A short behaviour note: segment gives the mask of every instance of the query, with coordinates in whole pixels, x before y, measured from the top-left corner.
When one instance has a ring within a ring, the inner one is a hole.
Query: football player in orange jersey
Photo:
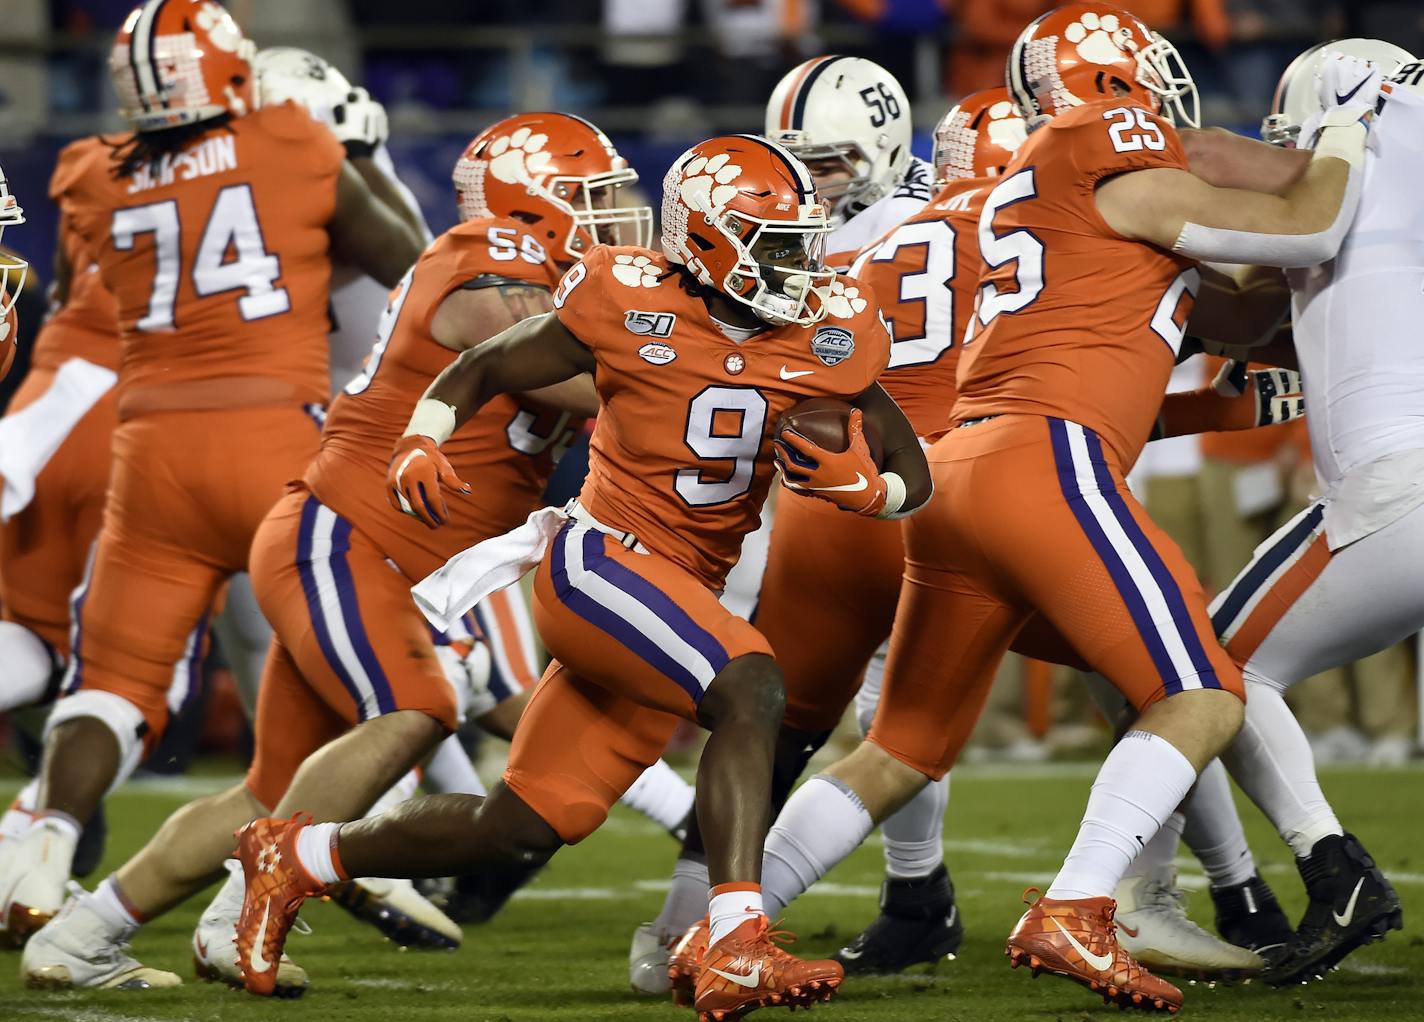
[[[951,765],[967,737],[1002,654],[1035,613],[1132,702],[1141,716],[1104,762],[1078,839],[1053,887],[1023,918],[1008,942],[1012,960],[1073,978],[1125,1006],[1177,1009],[1181,992],[1144,971],[1116,942],[1111,894],[1128,865],[1185,796],[1202,768],[1233,736],[1241,721],[1241,676],[1213,639],[1203,594],[1178,550],[1141,511],[1121,478],[1152,430],[1200,275],[1196,259],[1308,265],[1330,256],[1353,212],[1368,117],[1379,82],[1369,69],[1340,64],[1322,90],[1333,89],[1313,163],[1281,196],[1216,189],[1190,174],[1167,111],[1189,121],[1195,90],[1175,51],[1124,9],[1081,2],[1046,15],[1024,30],[1009,65],[1010,90],[1035,129],[985,201],[978,232],[985,269],[961,362],[953,428],[930,449],[938,490],[930,508],[905,528],[907,567],[882,701],[866,743],[797,793],[799,812],[810,808],[852,848],[889,811]]]
[[[252,110],[251,45],[221,6],[208,0],[150,0],[131,11],[119,34],[110,63],[122,113],[135,130],[108,147],[83,149],[59,170],[56,190],[67,222],[93,246],[102,281],[117,299],[122,336],[111,483],[93,569],[78,599],[78,624],[65,691],[49,719],[38,817],[0,872],[0,901],[13,933],[33,928],[59,909],[78,831],[112,784],[160,737],[168,719],[166,694],[173,665],[225,577],[245,569],[253,535],[265,512],[317,451],[319,430],[308,409],[326,397],[327,286],[333,252],[393,285],[420,252],[419,238],[367,189],[329,133],[292,104]]]
[[[16,355],[17,334],[18,326],[15,314],[15,304],[24,285],[29,264],[7,251],[0,251],[0,380],[7,375]],[[6,226],[15,226],[24,223],[23,211],[10,191],[2,170],[0,170],[0,237]]]
[[[482,483],[478,496],[458,503],[443,528],[435,532],[391,509],[382,490],[389,456],[423,390],[457,355],[508,326],[548,310],[559,274],[602,240],[649,240],[651,209],[617,207],[616,191],[637,177],[596,127],[570,114],[537,113],[505,118],[475,137],[454,167],[460,224],[434,241],[390,295],[366,369],[343,389],[330,410],[317,457],[259,527],[250,556],[254,591],[275,632],[258,697],[255,756],[245,783],[176,812],[138,855],[29,941],[22,968],[30,983],[51,986],[114,986],[139,976],[156,986],[153,972],[114,952],[138,926],[203,888],[232,848],[232,831],[255,816],[302,808],[328,819],[360,815],[456,725],[455,697],[409,588],[460,550],[517,526],[538,504],[554,462],[580,423],[564,407],[595,411],[598,403],[588,379],[491,401],[444,448],[459,472]],[[241,984],[233,936],[244,878],[234,872],[200,921],[193,944],[199,975]],[[305,973],[287,960],[272,959],[266,991],[295,996],[307,985]],[[507,703],[480,721],[511,734],[518,707]]]
[[[441,450],[464,422],[502,394],[550,386],[593,370],[601,402],[585,489],[566,512],[541,511],[517,532],[462,555],[418,589],[444,619],[489,587],[464,585],[465,574],[508,580],[536,560],[535,621],[555,660],[537,689],[516,733],[504,779],[485,802],[450,796],[418,800],[362,824],[261,820],[244,830],[239,851],[250,880],[239,930],[239,961],[273,961],[302,901],[332,879],[369,873],[412,876],[527,869],[596,830],[621,792],[657,757],[680,720],[695,720],[713,732],[702,756],[697,794],[711,861],[710,945],[697,988],[678,991],[706,1017],[735,1017],[767,1004],[798,1005],[828,996],[841,979],[839,965],[798,960],[779,949],[760,909],[759,877],[775,736],[784,703],[781,677],[765,639],[715,598],[744,536],[754,528],[773,475],[773,423],[794,404],[813,395],[851,400],[850,447],[835,454],[783,433],[795,481],[852,512],[879,517],[909,513],[928,497],[928,478],[913,428],[875,381],[887,361],[889,341],[876,305],[855,284],[823,269],[818,246],[829,227],[805,167],[784,149],[757,136],[728,136],[701,143],[676,160],[664,181],[662,254],[635,247],[597,247],[564,277],[554,298],[555,313],[529,321],[462,355],[426,392],[392,458],[388,477],[393,502],[433,526],[457,515],[465,486]],[[862,430],[867,419],[883,441],[884,470],[872,461]],[[248,968],[250,990],[265,978]]]

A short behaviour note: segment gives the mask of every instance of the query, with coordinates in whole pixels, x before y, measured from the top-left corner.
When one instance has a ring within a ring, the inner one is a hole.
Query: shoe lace
[[[291,931],[299,934],[303,936],[310,936],[313,932],[313,927],[299,916],[292,922]]]

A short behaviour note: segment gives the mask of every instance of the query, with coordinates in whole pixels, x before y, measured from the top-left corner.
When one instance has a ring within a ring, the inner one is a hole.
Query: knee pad
[[[57,694],[63,665],[47,642],[29,628],[11,621],[0,621],[0,661],[6,665],[6,690],[0,698],[0,711],[8,711],[53,700]]]
[[[143,756],[144,738],[148,728],[144,715],[135,705],[117,694],[95,689],[81,689],[55,703],[46,723],[44,733],[46,740],[54,729],[66,722],[82,718],[93,718],[104,724],[115,737],[120,750],[119,767],[106,795],[111,793],[129,777],[139,764]]]

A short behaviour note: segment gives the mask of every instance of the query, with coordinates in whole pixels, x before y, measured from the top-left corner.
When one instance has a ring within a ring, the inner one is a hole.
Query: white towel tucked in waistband
[[[0,503],[0,521],[6,521],[26,507],[33,498],[37,477],[80,420],[115,384],[117,377],[113,371],[77,358],[71,358],[60,366],[49,389],[41,397],[20,411],[0,419],[0,473],[4,482]]]
[[[454,556],[443,566],[411,588],[415,602],[428,621],[438,629],[446,630],[465,613],[490,594],[516,582],[541,561],[549,545],[569,516],[561,509],[548,507],[531,512],[524,524],[508,533],[482,542]]]

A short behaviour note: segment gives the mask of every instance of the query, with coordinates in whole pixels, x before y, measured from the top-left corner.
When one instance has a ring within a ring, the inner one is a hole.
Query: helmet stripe
[[[131,34],[129,54],[130,65],[136,77],[138,96],[146,113],[153,109],[152,100],[157,100],[166,108],[168,104],[166,98],[162,96],[159,86],[160,81],[154,43],[154,31],[159,15],[168,0],[147,0]]]
[[[816,81],[827,68],[841,60],[850,59],[845,54],[825,58],[808,72],[795,90],[796,97],[790,120],[785,127],[799,131],[803,126],[806,106],[812,88]]]
[[[808,60],[799,65],[795,72],[796,76],[795,83],[786,91],[783,101],[780,116],[780,126],[783,131],[791,128],[791,117],[793,105],[806,76],[811,69],[828,58],[822,57]]]
[[[739,134],[732,137],[747,139],[765,147],[781,160],[789,172],[803,200],[810,202],[815,202],[815,185],[803,163],[780,144],[758,135],[750,134]]]

